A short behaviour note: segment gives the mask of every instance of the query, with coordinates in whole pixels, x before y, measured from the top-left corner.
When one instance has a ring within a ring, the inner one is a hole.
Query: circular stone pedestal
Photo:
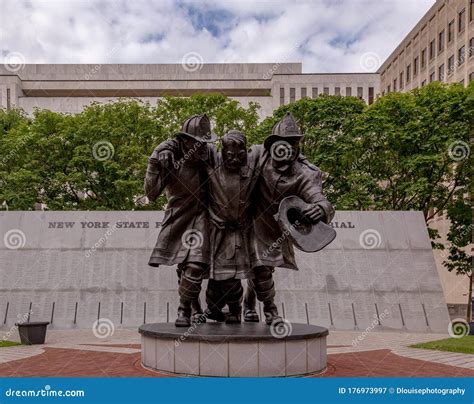
[[[155,323],[142,325],[139,329],[141,336],[141,358],[143,366],[156,370],[189,375],[226,377],[253,377],[292,376],[320,372],[326,368],[327,355],[326,340],[328,329],[318,326],[292,323],[289,335],[278,337],[273,336],[270,327],[262,323],[245,323],[228,325],[224,323],[207,323],[184,328],[175,327],[173,323]]]

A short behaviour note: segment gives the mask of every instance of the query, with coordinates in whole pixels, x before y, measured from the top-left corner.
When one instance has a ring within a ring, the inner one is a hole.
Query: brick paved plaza
[[[54,330],[50,331],[45,345],[0,348],[0,376],[20,377],[25,376],[80,376],[113,377],[125,376],[132,377],[170,377],[165,373],[153,372],[143,368],[140,361],[140,339],[135,329],[117,329],[112,336],[102,339],[95,337],[90,330]],[[376,332],[371,332],[354,346],[352,343],[361,333],[353,331],[331,331],[328,340],[328,369],[318,377],[384,377],[397,376],[410,377],[414,376],[427,377],[474,377],[474,355],[408,348],[410,344],[445,338],[443,334],[423,334]]]

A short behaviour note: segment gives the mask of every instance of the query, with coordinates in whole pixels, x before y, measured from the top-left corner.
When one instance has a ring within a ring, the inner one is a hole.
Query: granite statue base
[[[327,357],[326,339],[328,332],[327,328],[311,325],[292,323],[289,332],[274,336],[270,327],[262,323],[227,324],[223,323],[207,323],[184,328],[175,327],[173,323],[149,323],[138,328],[141,335],[141,360],[144,367],[155,370],[178,374],[202,376],[227,377],[279,377],[303,375],[322,372],[326,369]]]

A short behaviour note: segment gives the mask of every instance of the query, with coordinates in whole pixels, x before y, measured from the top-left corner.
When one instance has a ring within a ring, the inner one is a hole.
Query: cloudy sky
[[[202,1],[140,0],[54,0],[23,1],[19,0],[0,0],[0,57],[3,63],[10,62],[12,58],[22,58],[27,63],[182,63],[183,57],[196,58],[205,63],[216,62],[302,62],[304,72],[343,72],[374,71],[385,59],[435,1],[433,0],[207,0]]]

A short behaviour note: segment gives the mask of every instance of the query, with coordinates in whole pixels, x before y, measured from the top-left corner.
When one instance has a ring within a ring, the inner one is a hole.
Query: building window
[[[432,72],[429,77],[429,81],[430,83],[434,81],[435,79],[435,72]]]
[[[406,70],[406,82],[409,83],[411,79],[411,65],[409,65],[411,64],[407,65]]]
[[[346,91],[346,96],[352,96],[352,88],[350,87],[346,87],[345,93]]]
[[[460,11],[458,15],[458,32],[462,32],[465,28],[465,9],[464,9]]]
[[[452,20],[448,25],[448,43],[452,41],[453,40],[454,30],[454,20]]]
[[[290,88],[290,103],[293,102],[295,102],[296,95],[296,91],[295,88]]]
[[[359,98],[363,98],[363,87],[357,87],[357,97]]]
[[[391,92],[391,87],[389,84],[387,87],[387,94]]]
[[[452,74],[454,70],[454,55],[453,55],[449,57],[448,62],[448,75]]]
[[[445,40],[445,31],[443,30],[439,33],[438,40],[438,53],[440,53],[444,50]]]
[[[469,75],[469,82],[473,81],[474,79],[474,72],[471,72]]]
[[[282,86],[280,89],[280,105],[284,105],[285,101],[285,90]]]
[[[396,92],[397,90],[397,81],[396,77],[393,81],[393,91]]]
[[[470,38],[469,45],[469,57],[472,57],[474,54],[474,37],[472,38]]]
[[[307,97],[307,91],[306,87],[302,87],[301,90],[301,98],[303,98]]]
[[[312,90],[312,98],[316,98],[318,95],[318,89],[317,87],[313,87]]]
[[[10,110],[11,106],[11,99],[10,88],[7,88],[6,90],[7,106],[6,104],[7,110]]]
[[[422,69],[426,67],[426,48],[422,50],[421,55],[421,67]]]
[[[465,46],[462,46],[462,47],[458,49],[458,65],[462,65],[464,63],[465,57]]]
[[[415,77],[418,73],[418,66],[419,62],[419,58],[418,56],[414,58],[413,67],[413,74]]]
[[[323,89],[323,93],[327,95],[329,94],[329,88],[328,87],[324,87]]]
[[[470,1],[469,10],[469,20],[470,22],[474,21],[474,0],[472,0]]]
[[[424,87],[426,84],[426,80],[423,80],[421,84],[421,87]]]
[[[373,103],[374,99],[374,87],[369,87],[368,90],[368,103],[369,105]]]
[[[430,60],[434,58],[435,54],[435,40],[433,40],[430,42],[429,51],[429,58]]]
[[[400,90],[402,90],[404,86],[403,73],[402,71],[399,76],[399,86]]]
[[[340,95],[340,87],[335,87],[335,95]]]
[[[444,64],[443,64],[439,66],[438,71],[438,80],[440,81],[444,81]]]

